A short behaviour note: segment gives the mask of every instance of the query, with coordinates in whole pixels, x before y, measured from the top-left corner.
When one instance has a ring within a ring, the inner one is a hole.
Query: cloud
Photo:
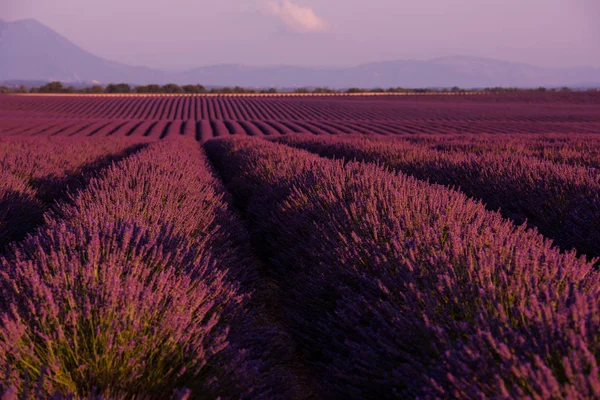
[[[280,18],[287,26],[291,31],[298,33],[306,33],[323,32],[329,30],[330,26],[326,21],[316,15],[311,8],[298,5],[292,2],[292,0],[279,0],[275,1],[269,1],[264,9],[264,13]]]

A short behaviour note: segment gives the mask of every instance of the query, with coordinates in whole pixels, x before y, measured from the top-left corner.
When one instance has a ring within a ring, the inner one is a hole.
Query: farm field
[[[194,136],[200,140],[240,133],[252,136],[272,136],[292,133],[401,135],[410,134],[476,134],[573,133],[584,134],[600,132],[600,118],[598,114],[599,92],[583,93],[546,93],[397,96],[225,96],[0,96],[0,132],[15,135],[86,136],[91,134],[101,136],[109,134],[160,137],[176,132]]]
[[[0,392],[2,398],[347,399],[476,398],[589,399],[600,396],[600,92],[407,96],[0,96]]]

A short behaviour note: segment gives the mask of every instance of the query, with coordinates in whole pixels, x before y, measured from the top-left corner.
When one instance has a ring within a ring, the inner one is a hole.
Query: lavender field
[[[600,399],[600,92],[519,93],[498,94],[351,96],[0,96],[0,394],[2,399],[404,399],[455,398]]]

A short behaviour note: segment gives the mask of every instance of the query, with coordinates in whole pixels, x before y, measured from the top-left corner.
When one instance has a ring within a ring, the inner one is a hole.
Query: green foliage
[[[195,85],[186,85],[182,86],[182,88],[185,93],[195,94],[202,93],[206,93],[206,88],[202,85],[199,84]]]
[[[316,87],[313,91],[313,93],[335,93],[336,91],[327,87]]]
[[[483,89],[484,92],[499,93],[514,93],[522,91],[523,90],[515,87],[493,87],[491,88],[487,88]]]
[[[179,85],[172,83],[170,83],[163,86],[162,85],[161,92],[163,93],[172,94],[183,93],[184,91]]]
[[[115,84],[111,83],[104,87],[97,85],[80,89],[65,86],[62,82],[54,81],[38,88],[34,87],[29,89],[29,93],[127,93],[150,94],[200,94],[204,93],[219,94],[252,94],[256,93],[267,94],[273,94],[278,93],[278,89],[273,87],[257,89],[239,86],[229,87],[214,87],[209,90],[202,84],[189,84],[180,86],[174,83],[162,85],[155,84],[139,85],[132,88],[129,84],[123,83]],[[432,89],[428,88],[409,88],[398,87],[382,88],[378,87],[369,89],[354,87],[343,90],[339,90],[326,87],[317,87],[310,89],[306,87],[301,87],[291,90],[290,93],[304,94],[359,93],[465,93],[470,90],[455,86],[451,88]],[[543,87],[533,88],[501,87],[488,87],[476,90],[480,92],[493,93],[548,92],[552,93],[559,92],[567,93],[574,90],[566,86],[559,88],[547,88]],[[27,93],[28,91],[23,85],[18,88],[5,86],[0,86],[0,93]],[[592,92],[599,89],[587,89]]]
[[[387,89],[386,92],[391,93],[403,93],[408,91],[410,91],[401,87],[392,87]]]
[[[90,88],[86,88],[87,92],[90,93],[98,94],[100,93],[104,93],[104,89],[102,86],[98,85],[94,85]]]
[[[346,93],[365,93],[366,91],[367,90],[360,88],[354,87],[346,90]]]
[[[233,93],[233,92],[232,88],[228,87],[224,87],[220,88],[215,88],[211,89],[210,93],[221,94],[229,94]]]
[[[41,93],[66,93],[68,89],[64,86],[62,82],[56,81],[54,81],[40,87],[38,92]]]
[[[129,84],[124,83],[114,84],[111,83],[106,86],[105,93],[131,93],[131,88]]]
[[[150,85],[144,85],[136,86],[134,90],[136,94],[137,93],[143,94],[150,93],[161,93],[161,86],[156,84],[152,84]]]

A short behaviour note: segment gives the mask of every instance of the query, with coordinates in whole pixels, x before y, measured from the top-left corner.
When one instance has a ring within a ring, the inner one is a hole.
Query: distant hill
[[[164,82],[167,76],[164,72],[143,67],[134,67],[106,60],[96,56],[78,47],[64,37],[42,24],[34,20],[29,19],[13,22],[0,22],[0,80],[31,80],[91,81],[107,82],[122,81],[134,83],[143,82]]]
[[[442,58],[426,61],[392,61],[366,64],[348,68],[311,68],[287,66],[255,67],[232,64],[200,67],[181,73],[170,73],[150,68],[130,66],[98,57],[78,47],[62,36],[35,20],[24,20],[13,22],[0,22],[0,81],[19,80],[59,80],[67,82],[126,82],[132,84],[162,83],[173,82],[180,84],[197,83],[212,85],[258,87],[305,87],[326,86],[334,88],[362,87],[367,88],[400,86],[409,88],[430,87],[449,87],[478,88],[499,86],[510,87],[556,87],[563,86],[582,87],[582,82],[600,82],[600,68],[588,68],[553,69],[489,59],[459,56]]]
[[[594,82],[600,80],[600,69],[589,68],[555,69],[542,68],[528,65],[481,58],[456,56],[424,61],[392,61],[366,64],[354,67],[330,69],[287,67],[250,67],[239,65],[228,65],[201,67],[182,73],[175,78],[177,83],[202,82],[220,85],[265,86],[289,86],[293,87],[312,86],[327,86],[335,88],[361,87],[368,88],[380,87],[384,88],[398,86],[410,88],[425,87],[446,87],[457,86],[465,88],[477,88],[501,86],[506,87],[537,87],[582,86],[580,82]]]

